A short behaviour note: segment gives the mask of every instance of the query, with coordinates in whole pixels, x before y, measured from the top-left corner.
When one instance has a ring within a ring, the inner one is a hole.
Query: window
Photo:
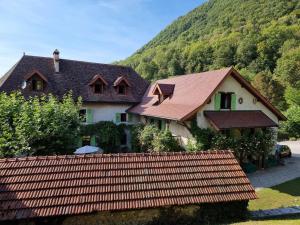
[[[121,113],[120,121],[123,122],[127,122],[127,117],[126,113]]]
[[[231,109],[231,97],[232,93],[221,93],[221,103],[220,108],[223,109]]]
[[[126,93],[126,86],[123,84],[122,84],[118,86],[118,94],[123,95],[127,94]]]
[[[86,109],[81,109],[79,112],[80,117],[81,121],[85,123],[87,118],[86,115]]]
[[[94,88],[94,93],[98,94],[102,94],[103,92],[103,84],[99,83],[95,83]]]
[[[91,144],[91,137],[89,136],[83,136],[82,139],[82,146],[86,146]]]
[[[33,79],[32,82],[32,90],[35,91],[42,91],[43,89],[43,81],[39,79]]]

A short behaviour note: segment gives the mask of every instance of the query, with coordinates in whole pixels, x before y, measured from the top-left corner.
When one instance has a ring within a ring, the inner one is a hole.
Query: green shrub
[[[77,141],[79,137],[80,118],[78,113],[81,103],[80,98],[77,103],[74,101],[71,94],[65,95],[62,99],[58,99],[52,95],[47,95],[32,97],[26,100],[19,92],[10,94],[0,93],[0,157],[9,157],[21,155],[39,155],[68,154],[73,152],[77,145]]]
[[[214,137],[215,133],[210,129],[206,128],[202,128],[198,127],[197,122],[196,120],[192,120],[191,125],[190,131],[195,141],[194,146],[192,146],[192,143],[188,144],[190,145],[186,147],[189,149],[190,147],[191,149],[196,148],[196,151],[203,150],[207,150],[211,148],[212,138]]]
[[[166,130],[158,133],[159,134],[155,136],[152,142],[153,150],[153,151],[158,152],[173,152],[182,150],[182,148],[175,139],[170,131]]]
[[[160,132],[158,128],[156,126],[152,125],[146,125],[140,132],[138,137],[139,141],[142,151],[149,151],[153,150],[153,141],[155,136],[158,136],[159,132]]]

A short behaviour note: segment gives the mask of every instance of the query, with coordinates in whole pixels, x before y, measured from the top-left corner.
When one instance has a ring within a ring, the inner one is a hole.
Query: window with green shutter
[[[115,115],[115,119],[116,123],[120,123],[121,121],[121,113],[116,113]]]
[[[220,110],[221,100],[221,93],[217,93],[216,92],[214,101],[215,109],[216,110]]]
[[[166,121],[164,120],[160,121],[162,122],[161,125],[161,130],[165,130],[166,128]]]
[[[133,120],[132,115],[131,113],[130,113],[127,114],[128,122],[132,122],[132,118]]]
[[[86,120],[87,123],[93,123],[93,110],[91,109],[87,109]]]
[[[236,98],[236,94],[233,93],[231,96],[231,110],[236,110],[236,103],[237,99]]]
[[[93,135],[90,140],[90,145],[92,146],[96,146],[97,145],[96,142],[96,136]]]

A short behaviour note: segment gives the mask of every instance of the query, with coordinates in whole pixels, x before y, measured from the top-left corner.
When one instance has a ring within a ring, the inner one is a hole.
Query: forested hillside
[[[298,112],[298,117],[294,118],[299,124],[296,129],[300,129],[300,114],[299,110],[300,100],[300,0],[211,0],[184,16],[179,18],[161,32],[151,41],[126,60],[119,62],[120,64],[129,65],[138,71],[145,78],[152,81],[170,76],[221,68],[233,65],[258,89],[274,104],[284,112],[288,109]]]

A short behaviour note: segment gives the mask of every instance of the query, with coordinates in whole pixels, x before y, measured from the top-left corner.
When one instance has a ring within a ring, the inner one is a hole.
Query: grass
[[[300,219],[275,219],[271,220],[257,221],[250,221],[238,223],[231,224],[234,225],[299,225],[300,223]]]
[[[248,208],[250,211],[259,210],[270,209],[282,207],[286,207],[300,205],[300,178],[299,178],[274,186],[270,188],[265,188],[257,192],[258,198],[260,199],[253,200],[249,202],[249,204]]]

